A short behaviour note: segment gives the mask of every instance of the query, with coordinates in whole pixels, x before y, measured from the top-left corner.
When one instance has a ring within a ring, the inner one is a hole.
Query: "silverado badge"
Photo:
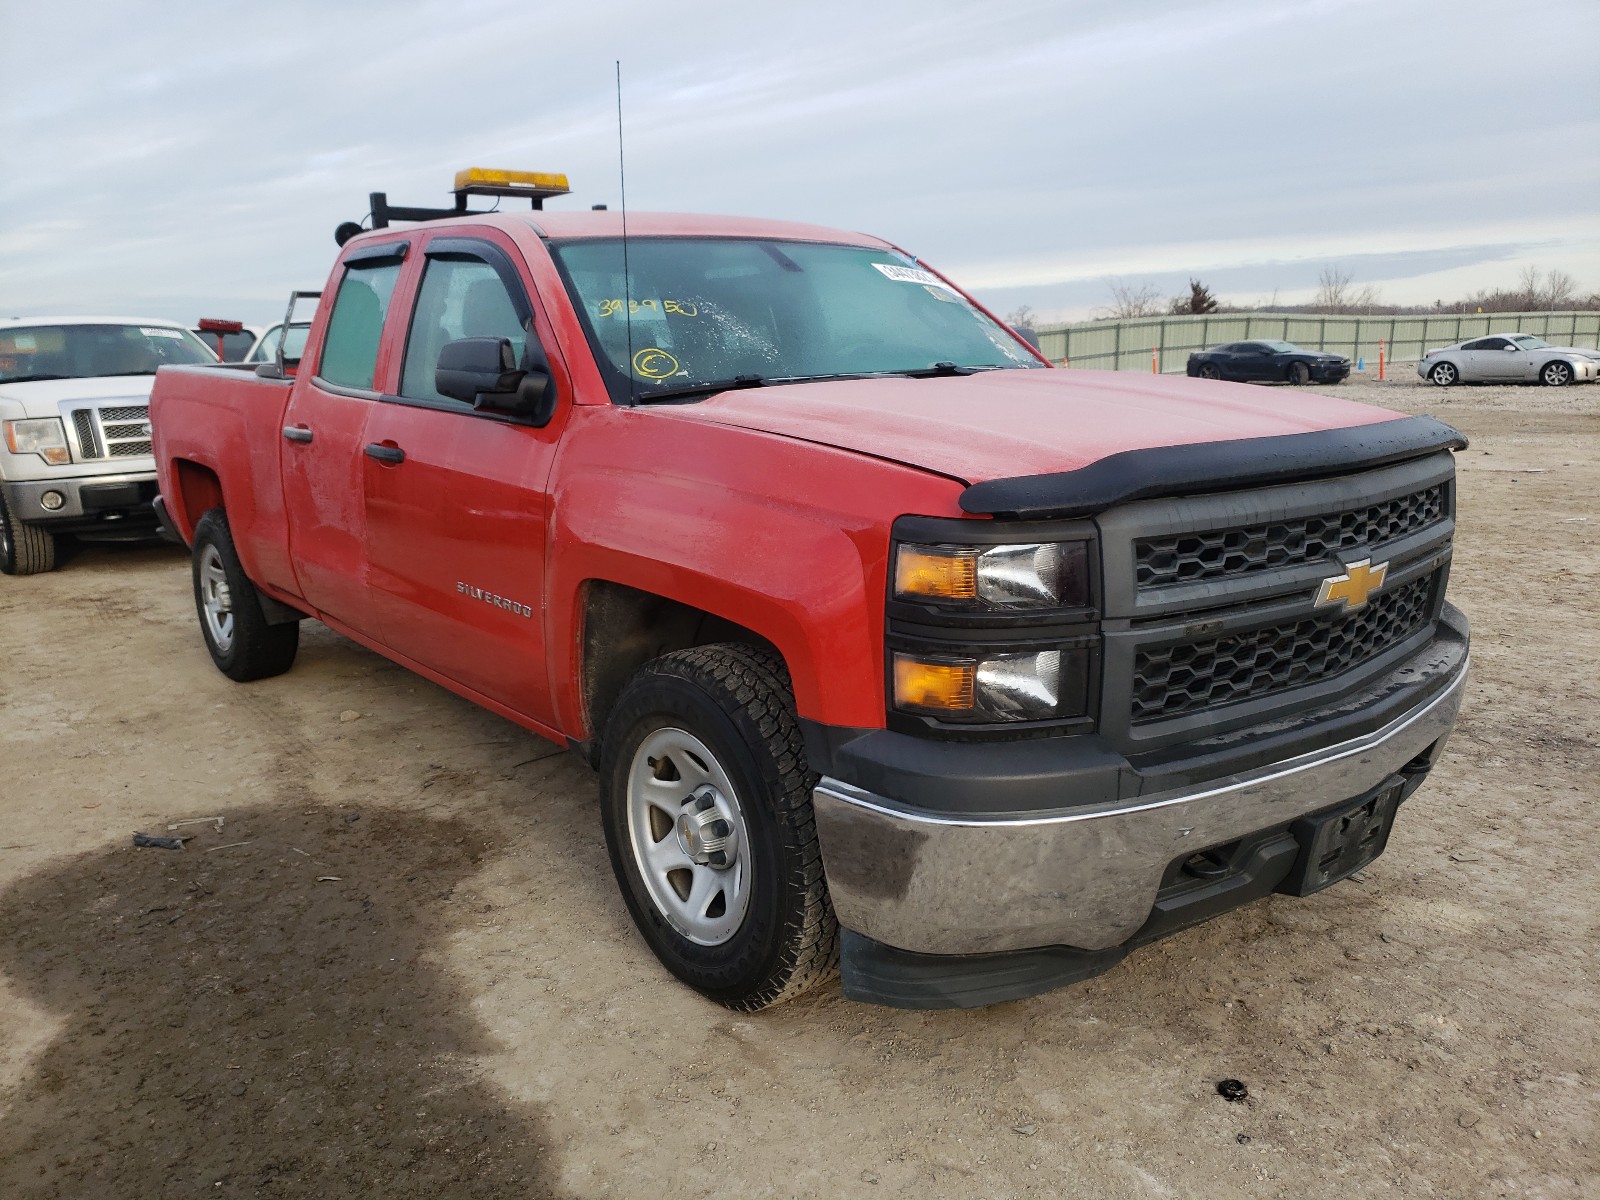
[[[1324,579],[1319,588],[1315,603],[1317,609],[1338,603],[1344,610],[1357,609],[1367,604],[1371,594],[1381,588],[1387,574],[1388,562],[1372,565],[1369,558],[1347,565],[1346,573]]]

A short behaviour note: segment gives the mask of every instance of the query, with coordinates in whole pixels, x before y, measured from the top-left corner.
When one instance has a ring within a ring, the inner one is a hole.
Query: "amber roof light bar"
[[[468,197],[474,195],[521,198],[529,199],[533,210],[541,210],[545,199],[570,193],[567,176],[563,174],[479,168],[470,168],[456,173],[453,190],[455,202],[452,208],[433,208],[391,205],[383,191],[369,194],[371,229],[387,228],[394,221],[421,222],[471,215],[484,215],[488,210],[468,210]],[[363,229],[358,222],[344,222],[336,229],[335,238],[341,246]]]

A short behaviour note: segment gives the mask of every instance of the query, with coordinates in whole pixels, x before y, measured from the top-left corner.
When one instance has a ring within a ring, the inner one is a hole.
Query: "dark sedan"
[[[1231,343],[1189,355],[1187,367],[1188,376],[1212,379],[1285,382],[1296,384],[1341,382],[1350,374],[1351,364],[1348,358],[1335,354],[1304,349],[1286,341],[1265,340]]]

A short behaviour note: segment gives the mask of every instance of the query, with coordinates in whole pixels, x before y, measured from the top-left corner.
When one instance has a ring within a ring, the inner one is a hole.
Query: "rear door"
[[[544,349],[555,345],[548,323],[530,295],[520,251],[496,230],[465,232],[456,226],[426,240],[406,290],[415,292],[397,384],[370,412],[363,440],[372,456],[363,463],[373,600],[387,645],[415,662],[538,721],[551,719],[543,614],[543,585],[547,529],[546,488],[566,407],[543,429],[442,396],[433,377],[442,345],[464,337],[502,337],[511,341],[518,362],[529,352],[549,363],[557,390],[567,395],[563,370]]]
[[[366,458],[363,452],[365,427],[380,394],[375,385],[388,365],[386,329],[408,242],[400,241],[360,247],[346,256],[335,299],[323,330],[316,363],[306,363],[293,389],[282,432],[282,472],[291,554],[301,595],[321,613],[374,637],[370,606],[365,499]]]

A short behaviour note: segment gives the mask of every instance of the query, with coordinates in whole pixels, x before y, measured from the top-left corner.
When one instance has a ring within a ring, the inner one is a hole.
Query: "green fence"
[[[1600,312],[1544,312],[1417,316],[1320,316],[1304,314],[1249,313],[1159,317],[1043,326],[1037,330],[1045,356],[1075,368],[1152,371],[1153,360],[1162,372],[1184,373],[1190,352],[1229,342],[1256,339],[1282,339],[1308,348],[1335,352],[1366,361],[1367,371],[1376,373],[1380,340],[1390,362],[1416,362],[1426,350],[1495,332],[1523,332],[1537,335],[1557,344],[1592,348],[1600,346]]]

